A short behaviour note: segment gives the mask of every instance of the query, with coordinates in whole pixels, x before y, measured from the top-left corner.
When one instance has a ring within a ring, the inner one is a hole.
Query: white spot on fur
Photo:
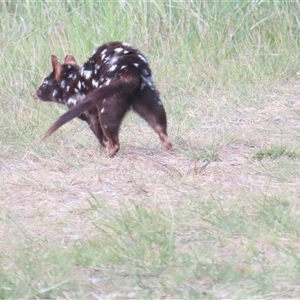
[[[130,52],[128,50],[124,50],[124,54],[128,54]]]
[[[74,73],[70,73],[68,77],[69,78],[73,79],[73,81],[76,77],[76,74]]]
[[[70,86],[67,86],[66,91],[68,92],[70,90]]]
[[[143,74],[147,76],[148,74],[149,76],[149,73],[147,69],[143,69],[142,72]]]
[[[91,78],[92,72],[91,70],[84,70],[83,75],[87,80],[90,78]]]
[[[78,93],[80,91],[76,88],[74,88],[75,93]]]
[[[57,91],[55,89],[52,94],[53,98],[54,97],[57,95]]]
[[[77,102],[76,98],[70,97],[72,98],[69,98],[67,102],[68,104],[69,105],[73,105],[71,104],[76,105],[77,103]]]
[[[157,102],[158,105],[162,106],[162,103],[159,99]]]
[[[111,81],[111,79],[107,79],[107,82],[106,80],[105,85],[109,85]]]
[[[148,86],[153,87],[153,81],[151,76],[146,77],[142,76],[141,75],[143,82],[144,83],[148,85]]]
[[[80,90],[82,85],[80,80],[79,82],[78,80],[78,84],[77,85],[79,90]]]
[[[104,49],[101,53],[101,60],[103,60],[107,57],[106,56],[107,49]]]
[[[124,49],[120,47],[116,48],[114,51],[117,53],[121,53]]]
[[[110,72],[112,72],[116,70],[117,66],[116,64],[112,65],[108,70]]]
[[[109,127],[105,124],[104,127],[106,129]]]
[[[98,71],[99,70],[101,66],[98,64],[96,64],[95,67]]]
[[[82,101],[85,97],[85,95],[83,94],[77,94],[73,96],[68,99],[67,102],[68,105],[75,105]]]
[[[127,66],[128,65],[124,65],[119,69],[121,70],[126,68]]]
[[[94,75],[98,74],[97,73],[97,69],[94,70]]]
[[[61,88],[65,88],[65,81],[63,80],[60,84]]]
[[[109,62],[110,64],[111,65],[112,65],[117,62],[119,57],[116,55],[115,55],[111,57]]]
[[[122,45],[126,47],[130,47],[130,44],[125,42],[123,42]]]
[[[136,67],[139,67],[139,64],[137,63],[132,64]]]
[[[98,87],[99,83],[99,82],[94,79],[92,80],[92,84],[96,89]]]
[[[47,79],[45,80],[44,80],[43,84],[48,85],[49,81]]]
[[[101,113],[103,114],[105,110],[104,107],[101,109]]]
[[[146,63],[148,63],[147,59],[141,54],[138,54],[138,57]]]

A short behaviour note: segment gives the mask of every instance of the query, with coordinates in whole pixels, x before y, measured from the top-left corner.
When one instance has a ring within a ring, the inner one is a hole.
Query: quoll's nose
[[[32,96],[34,99],[38,99],[38,96],[36,91]]]

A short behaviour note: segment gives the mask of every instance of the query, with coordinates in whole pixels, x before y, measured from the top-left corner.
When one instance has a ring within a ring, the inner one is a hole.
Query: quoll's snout
[[[34,99],[38,99],[38,96],[36,91],[32,96]]]

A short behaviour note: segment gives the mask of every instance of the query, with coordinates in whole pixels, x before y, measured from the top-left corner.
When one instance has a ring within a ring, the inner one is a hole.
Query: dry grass
[[[0,63],[0,131],[0,298],[137,299],[169,298],[198,299],[269,299],[300,298],[299,194],[300,164],[299,158],[300,88],[295,62],[298,58],[297,12],[300,6],[298,1],[293,2],[292,9],[287,3],[249,2],[243,4],[206,2],[109,2],[100,7],[98,1],[78,4],[68,1],[58,6],[30,2],[1,4],[0,9],[6,12],[0,22],[0,43],[3,47]],[[167,111],[170,138],[175,148],[170,152],[161,151],[159,140],[143,121],[131,113],[125,121],[121,133],[121,150],[115,158],[109,160],[85,124],[75,120],[63,127],[44,143],[39,143],[40,137],[65,108],[35,101],[29,97],[49,70],[50,51],[62,58],[69,51],[82,63],[93,47],[104,40],[126,40],[140,47],[150,60],[153,73]],[[159,29],[155,34],[151,31],[158,23]],[[116,17],[121,25],[116,27]]]

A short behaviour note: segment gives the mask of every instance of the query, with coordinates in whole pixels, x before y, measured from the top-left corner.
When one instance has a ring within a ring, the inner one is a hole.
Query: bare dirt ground
[[[257,151],[273,144],[283,144],[298,151],[300,126],[300,85],[286,85],[276,94],[270,96],[270,103],[259,109],[250,106],[241,108],[236,115],[208,117],[201,115],[199,127],[188,133],[183,139],[174,140],[174,150],[169,153],[162,151],[156,138],[145,124],[124,130],[124,136],[119,154],[113,159],[107,158],[103,150],[99,151],[95,140],[86,127],[72,139],[54,146],[50,139],[40,146],[28,147],[16,157],[11,157],[1,162],[0,172],[1,184],[1,219],[8,222],[2,222],[0,229],[0,240],[4,240],[6,236],[11,236],[10,246],[17,245],[21,234],[29,234],[34,236],[60,239],[62,243],[87,236],[91,233],[92,223],[86,213],[95,202],[99,201],[111,211],[117,211],[120,205],[133,200],[143,206],[156,205],[163,207],[176,206],[194,196],[210,199],[216,195],[225,201],[238,201],[246,195],[268,194],[273,195],[284,194],[293,198],[298,196],[299,171],[292,168],[292,164],[287,168],[281,167],[272,160],[255,161],[254,156]],[[79,150],[74,143],[75,139],[88,140],[89,146]],[[38,151],[47,147],[57,148],[53,153]],[[217,157],[210,158],[206,150],[216,151]],[[142,146],[139,142],[142,136],[147,137]],[[201,152],[204,159],[199,158],[199,149],[207,149]],[[170,135],[172,140],[172,129],[170,125]],[[76,131],[76,122],[72,130]],[[300,211],[295,207],[295,214]]]

